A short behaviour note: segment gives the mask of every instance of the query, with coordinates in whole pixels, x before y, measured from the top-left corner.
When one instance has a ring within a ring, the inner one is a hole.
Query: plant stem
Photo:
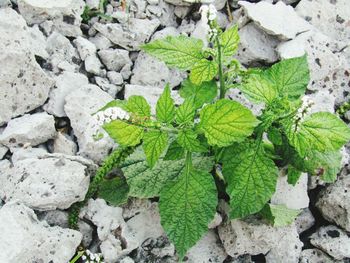
[[[226,93],[225,86],[225,82],[223,74],[222,61],[222,57],[221,44],[218,37],[216,37],[216,40],[218,52],[218,60],[219,72],[220,90],[219,98],[221,99],[225,97],[225,91]]]
[[[186,173],[188,174],[192,166],[192,153],[188,151],[186,151],[185,158],[186,158],[185,161],[185,165]]]
[[[73,263],[77,262],[79,258],[81,258],[84,253],[84,251],[79,251],[77,254],[69,263]]]

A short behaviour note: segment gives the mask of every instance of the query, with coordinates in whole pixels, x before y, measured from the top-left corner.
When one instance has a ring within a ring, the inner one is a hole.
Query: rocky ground
[[[80,243],[94,252],[102,252],[106,262],[130,263],[135,262],[178,262],[173,245],[168,242],[160,225],[157,203],[149,200],[131,200],[124,208],[108,206],[103,199],[90,200],[80,215],[80,232],[68,229],[67,210],[74,202],[83,200],[89,185],[89,179],[98,164],[115,145],[108,136],[96,142],[93,137],[95,123],[91,114],[114,98],[127,98],[132,95],[143,95],[153,105],[167,82],[173,89],[173,96],[177,96],[176,88],[187,75],[165,65],[140,51],[139,46],[147,41],[170,35],[184,34],[204,38],[199,23],[199,4],[190,4],[181,0],[128,0],[128,11],[123,10],[120,1],[110,0],[105,13],[113,18],[112,22],[95,16],[86,25],[81,18],[85,5],[97,8],[99,0],[0,0],[0,160],[0,195],[2,202],[0,213],[0,263],[66,263],[73,257]],[[294,188],[287,184],[285,177],[279,179],[277,191],[273,197],[272,202],[303,211],[290,227],[274,228],[255,219],[227,221],[226,205],[223,200],[209,231],[187,255],[185,263],[286,262],[320,263],[329,262],[350,262],[350,172],[347,167],[349,147],[343,151],[343,168],[336,183],[327,185],[305,174]],[[313,110],[333,111],[350,98],[350,0],[330,0],[234,1],[216,0],[215,5],[218,10],[218,21],[222,28],[235,23],[239,25],[241,43],[237,57],[246,66],[260,66],[269,65],[281,59],[299,56],[307,51],[312,80],[308,88],[308,95],[316,102]],[[244,103],[249,103],[236,91],[232,91],[228,96]],[[350,110],[344,118],[350,119]]]

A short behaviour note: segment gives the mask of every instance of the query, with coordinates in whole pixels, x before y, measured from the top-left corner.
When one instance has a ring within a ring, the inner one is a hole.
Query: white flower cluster
[[[100,253],[92,253],[91,251],[87,249],[85,252],[85,254],[80,258],[82,259],[84,263],[104,263],[104,261],[102,259],[102,254]]]
[[[201,12],[201,16],[202,20],[206,22],[207,23],[216,19],[217,15],[217,11],[214,5],[212,4],[208,4],[210,5],[202,5],[200,9],[198,10]]]
[[[297,113],[294,117],[294,125],[293,129],[297,131],[299,130],[299,125],[297,128],[296,126],[298,122],[303,121],[303,120],[305,116],[309,111],[311,107],[311,106],[315,104],[312,100],[305,96],[305,97],[302,98],[302,104],[300,108],[298,109]]]
[[[122,121],[122,119],[126,120],[130,118],[129,114],[126,111],[119,107],[110,107],[103,111],[99,112],[95,115],[94,116],[99,126],[101,126],[114,120],[121,119]]]

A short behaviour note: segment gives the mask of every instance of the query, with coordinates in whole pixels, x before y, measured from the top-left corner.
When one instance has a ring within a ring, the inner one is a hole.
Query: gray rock
[[[53,142],[53,152],[56,153],[60,153],[68,155],[75,155],[77,151],[77,146],[73,140],[67,135],[63,133],[59,132],[58,132]]]
[[[131,66],[132,65],[128,64],[126,65],[121,69],[120,73],[121,73],[124,80],[128,80],[130,77],[132,73],[131,70]]]
[[[86,71],[90,73],[95,75],[102,76],[104,71],[103,68],[103,66],[96,54],[91,55],[87,56],[84,62],[85,68]]]
[[[41,211],[58,209],[67,209],[74,203],[83,200],[88,189],[90,179],[87,170],[88,167],[77,161],[70,160],[63,155],[59,157],[53,156],[34,158],[29,158],[15,162],[13,167],[8,172],[8,176],[4,176],[0,177],[1,183],[1,196],[6,202],[12,200],[18,200],[30,207]]]
[[[105,132],[101,131],[105,136],[99,140],[95,140],[94,137],[98,126],[96,120],[91,115],[104,106],[113,99],[109,94],[103,91],[97,85],[87,85],[70,93],[66,98],[66,103],[64,108],[67,115],[70,120],[74,133],[77,138],[79,147],[79,154],[98,162],[102,160],[107,155],[114,144],[111,138],[109,138]]]
[[[99,7],[99,2],[101,1],[97,0],[86,0],[86,4],[92,9],[98,9]]]
[[[313,215],[309,209],[307,208],[305,208],[297,217],[295,220],[295,226],[296,224],[298,234],[299,234],[311,228],[315,223],[315,219]]]
[[[54,88],[50,91],[48,103],[43,108],[49,113],[54,115],[58,117],[63,117],[67,115],[64,110],[65,98],[68,94],[74,90],[78,89],[84,85],[88,84],[88,79],[85,75],[78,73],[74,73],[65,71],[60,75],[54,77],[56,83]]]
[[[338,260],[342,260],[342,259],[350,257],[350,238],[345,231],[340,229],[335,226],[330,225],[328,226],[322,227],[317,230],[317,232],[312,235],[310,240],[311,244],[325,252],[330,255],[334,258]]]
[[[151,39],[152,41],[154,40],[166,38],[168,36],[178,36],[180,34],[178,30],[174,27],[167,27],[154,33]]]
[[[109,71],[108,73],[107,71],[107,76],[110,82],[111,83],[117,85],[122,85],[124,81],[123,78],[122,74],[118,72],[113,71]]]
[[[89,41],[95,44],[97,50],[104,50],[109,48],[113,46],[113,43],[107,38],[103,35],[99,33],[98,33],[94,36],[89,38]]]
[[[87,56],[92,55],[94,55],[96,52],[96,48],[95,44],[94,44],[85,38],[78,36],[73,42],[76,46],[81,59],[83,61],[85,60]]]
[[[14,151],[11,158],[12,163],[15,163],[22,160],[27,159],[36,159],[43,156],[48,153],[46,149],[40,148],[39,147],[37,148],[27,147],[29,148],[19,148]]]
[[[218,213],[216,212],[212,221],[208,224],[208,228],[211,229],[213,229],[217,227],[221,224],[223,219],[222,220],[222,216]]]
[[[74,37],[82,34],[80,29],[81,19],[82,21],[81,15],[83,11],[85,5],[84,1],[80,0],[73,1],[67,0],[55,2],[48,0],[17,0],[18,8],[20,13],[24,18],[28,24],[39,24],[50,19],[53,23],[54,29],[66,36],[70,36]]]
[[[119,49],[109,49],[107,50],[102,50],[98,52],[98,54],[101,60],[108,70],[117,71],[119,72],[126,64],[132,65],[132,62],[129,56],[129,52],[127,50]]]
[[[8,148],[4,146],[0,145],[0,159],[2,159],[4,157],[8,150]]]
[[[29,145],[34,146],[47,141],[55,136],[56,132],[55,128],[55,124],[53,116],[44,112],[42,113],[37,113],[30,115],[27,114],[21,117],[16,118],[9,121],[7,126],[3,132],[0,136],[0,143],[10,148],[17,147],[21,147],[25,145]]]
[[[335,260],[330,257],[325,253],[318,249],[306,249],[301,252],[300,259],[300,263],[329,263],[340,262]]]
[[[3,206],[0,210],[0,228],[1,232],[0,241],[0,258],[3,263],[24,262],[22,263],[41,262],[48,262],[59,263],[68,262],[74,255],[76,250],[82,239],[82,235],[78,232],[74,230],[57,227],[51,227],[45,222],[40,222],[37,218],[35,212],[22,204],[11,202]]]
[[[186,17],[191,10],[192,9],[188,6],[176,6],[174,10],[174,13],[178,18],[183,19]]]
[[[118,86],[110,83],[107,78],[95,77],[95,81],[98,86],[103,90],[113,97],[113,98],[117,96],[115,95],[123,88],[120,86]]]
[[[334,93],[330,93],[328,89],[323,89],[310,94],[304,96],[304,98],[307,98],[313,101],[314,103],[309,109],[309,114],[322,111],[323,112],[327,111],[334,114],[335,110],[334,110],[336,98]]]
[[[245,10],[249,18],[250,18],[260,27],[267,33],[278,37],[282,40],[292,39],[298,34],[309,30],[313,27],[303,19],[299,17],[292,7],[280,2],[274,5],[265,1],[259,2],[255,4],[244,1],[240,1],[239,3]],[[273,19],[271,19],[271,14],[273,14]]]

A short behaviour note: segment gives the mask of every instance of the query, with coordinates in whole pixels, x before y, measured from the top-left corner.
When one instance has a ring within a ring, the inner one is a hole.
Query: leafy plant
[[[90,20],[92,18],[97,16],[104,19],[108,20],[112,20],[112,17],[105,14],[105,10],[108,3],[108,0],[100,0],[98,9],[92,8],[91,8],[87,5],[85,5],[83,12],[81,16],[84,23],[88,23]]]
[[[114,205],[124,202],[127,196],[143,198],[159,197],[159,205],[161,222],[168,237],[175,245],[181,260],[186,253],[204,234],[216,211],[219,191],[226,191],[230,199],[230,218],[242,218],[257,213],[263,216],[275,226],[282,226],[290,223],[299,212],[268,203],[275,190],[280,169],[287,171],[288,182],[295,184],[303,171],[320,177],[327,182],[335,181],[340,165],[339,149],[350,139],[350,128],[333,114],[326,112],[309,113],[313,103],[303,98],[309,79],[309,71],[306,56],[284,60],[267,69],[254,69],[244,70],[233,57],[238,47],[239,39],[237,27],[232,27],[222,32],[214,20],[209,19],[211,47],[205,47],[201,40],[185,36],[172,37],[156,40],[143,46],[144,51],[163,61],[169,66],[189,71],[189,78],[183,82],[179,93],[185,102],[177,106],[171,96],[170,87],[166,86],[156,105],[154,116],[150,106],[144,98],[139,96],[131,96],[126,102],[115,101],[105,106],[102,110],[106,111],[115,107],[126,112],[103,125],[104,130],[122,147],[137,147],[135,152],[119,165],[124,174],[125,181],[119,180],[107,186],[101,185],[99,195]],[[231,88],[239,88],[252,102],[264,104],[264,109],[257,117],[247,108],[238,102],[225,98],[225,93]],[[221,168],[223,176],[217,176]],[[215,185],[226,185],[223,189]]]

